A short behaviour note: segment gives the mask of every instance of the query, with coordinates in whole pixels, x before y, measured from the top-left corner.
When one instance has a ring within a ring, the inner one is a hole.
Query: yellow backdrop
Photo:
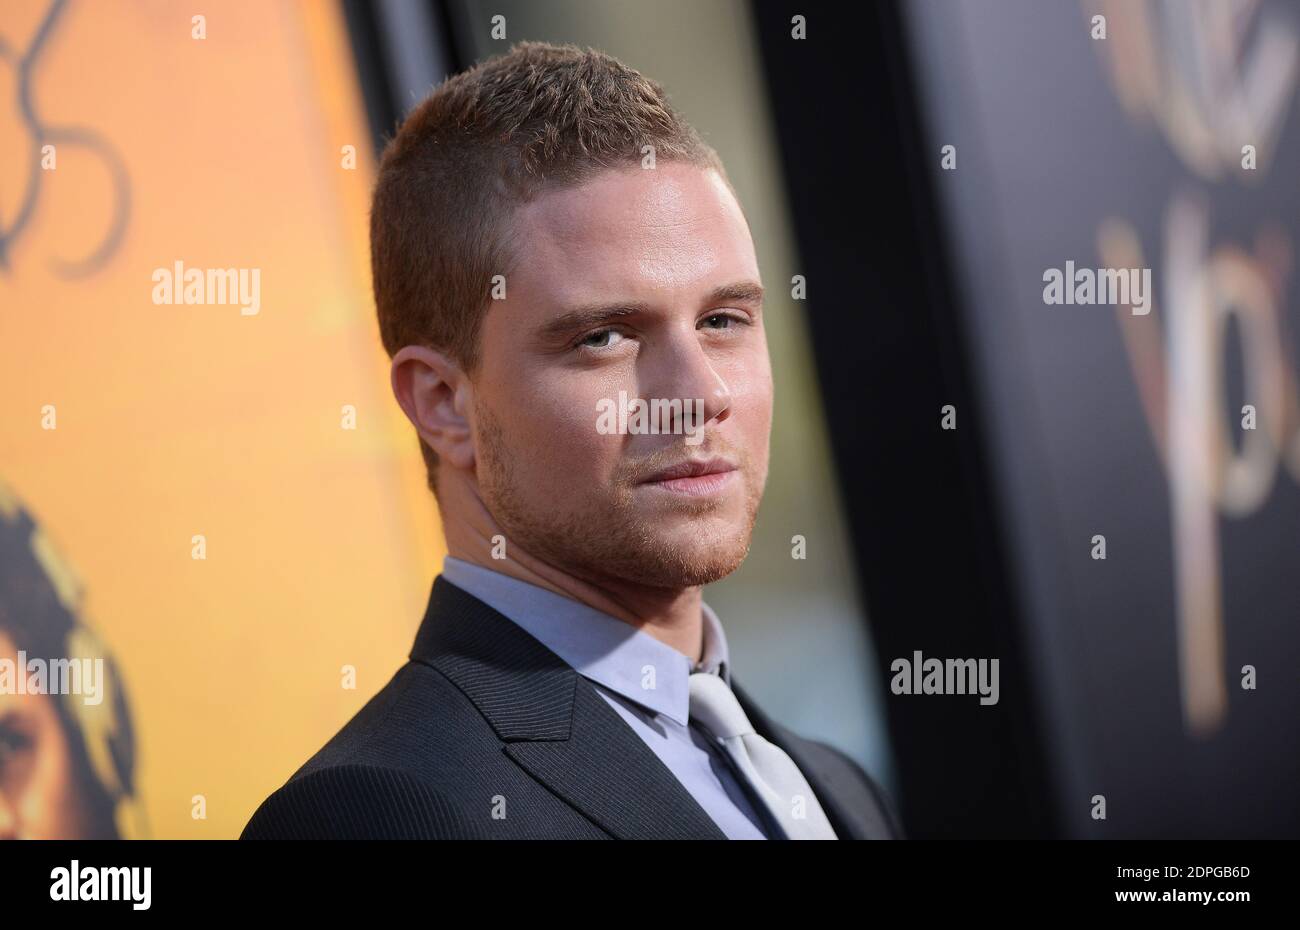
[[[339,6],[326,0],[170,3],[159,0],[88,0],[60,5],[44,0],[6,0],[0,12],[0,236],[0,479],[42,526],[82,584],[82,611],[119,662],[138,737],[139,788],[153,837],[236,837],[254,808],[383,684],[406,656],[443,549],[413,433],[392,399],[369,290],[367,216],[374,161]],[[155,304],[153,272],[184,267],[256,269],[260,278],[260,310],[250,316],[238,304]],[[17,61],[32,61],[24,113]],[[199,535],[207,557],[193,558]]]

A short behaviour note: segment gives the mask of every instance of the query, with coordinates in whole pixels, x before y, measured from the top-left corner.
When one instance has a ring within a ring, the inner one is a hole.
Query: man
[[[716,153],[670,108],[660,87],[600,52],[527,42],[444,83],[410,115],[383,155],[371,216],[372,271],[382,339],[392,359],[393,392],[419,436],[450,552],[405,667],[253,816],[242,837],[617,838],[885,838],[900,832],[877,786],[849,758],[829,746],[801,739],[763,714],[732,677],[722,625],[701,598],[701,586],[732,573],[746,556],[767,473],[773,388],[762,318],[762,287],[748,225]]]

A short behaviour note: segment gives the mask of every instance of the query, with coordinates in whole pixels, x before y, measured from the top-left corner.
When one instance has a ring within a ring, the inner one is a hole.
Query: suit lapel
[[[725,839],[725,835],[666,766],[586,679],[514,622],[440,576],[434,582],[426,614],[409,657],[440,670],[468,696],[505,744],[505,753],[534,778],[616,838]]]
[[[616,837],[626,839],[726,839],[725,835],[672,773],[586,680],[580,677],[575,696],[572,734],[565,741],[524,741],[507,744],[506,753],[537,779]]]

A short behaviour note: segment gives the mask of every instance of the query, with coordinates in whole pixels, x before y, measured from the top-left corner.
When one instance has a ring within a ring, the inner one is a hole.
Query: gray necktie
[[[790,839],[837,839],[836,835],[809,784],[792,759],[782,749],[756,733],[734,694],[722,678],[709,672],[694,672],[689,677],[689,717],[716,739],[769,812]]]

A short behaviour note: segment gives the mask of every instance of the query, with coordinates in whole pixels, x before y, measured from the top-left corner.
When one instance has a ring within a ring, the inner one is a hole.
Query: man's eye
[[[734,324],[743,322],[731,314],[727,313],[719,313],[707,317],[702,321],[709,328],[721,329],[725,328],[729,328]],[[719,323],[723,325],[713,325]]]
[[[621,334],[611,329],[597,331],[588,335],[581,340],[578,345],[590,348],[607,348],[623,338]]]

